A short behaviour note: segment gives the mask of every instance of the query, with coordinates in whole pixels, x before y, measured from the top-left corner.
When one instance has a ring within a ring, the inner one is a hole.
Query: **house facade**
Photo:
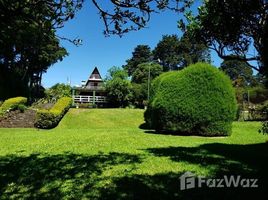
[[[107,101],[106,98],[106,94],[107,94],[104,87],[104,83],[102,78],[97,67],[95,67],[93,71],[89,77],[88,80],[83,82],[83,84],[79,87],[77,87],[73,88],[73,99],[74,103],[90,103],[103,106]]]

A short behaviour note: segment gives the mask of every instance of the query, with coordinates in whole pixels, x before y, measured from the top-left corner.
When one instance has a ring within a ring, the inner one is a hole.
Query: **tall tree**
[[[164,67],[164,71],[172,70],[176,70],[176,69],[185,67],[191,64],[193,64],[199,62],[210,62],[210,54],[208,48],[202,42],[196,41],[196,40],[185,33],[181,38],[175,35],[164,35],[157,45],[155,49],[154,50],[153,49],[154,59],[160,59],[161,63]]]
[[[247,63],[243,61],[235,60],[226,60],[221,63],[220,69],[224,71],[230,78],[232,81],[234,86],[242,87],[250,85],[254,85],[257,82],[253,75],[253,71],[251,67],[247,65]]]
[[[156,47],[153,51],[154,59],[160,59],[165,71],[171,70],[175,70],[178,68],[179,58],[180,60],[179,54],[179,50],[180,40],[177,35],[164,35],[160,41],[158,43]]]
[[[132,76],[134,71],[138,68],[137,67],[139,64],[149,62],[151,59],[151,50],[149,46],[147,45],[139,45],[135,47],[133,52],[132,53],[132,58],[128,59],[126,62],[127,64],[122,67],[127,71],[129,76]]]
[[[179,48],[178,46],[179,62],[179,67],[182,68],[198,62],[205,62],[210,63],[211,61],[210,52],[207,46],[202,42],[198,41],[193,37],[192,37],[186,33],[184,33],[182,37],[180,39]]]
[[[138,83],[139,84],[144,83],[148,83],[149,78],[151,80],[160,75],[163,71],[163,67],[159,64],[152,62],[149,63],[143,63],[138,65],[136,70],[134,72],[132,76],[132,80],[130,80],[134,83]]]
[[[152,79],[153,79],[158,76],[163,72],[163,68],[160,64],[152,62],[148,63],[143,63],[138,65],[132,76],[131,83],[132,81],[132,91],[133,95],[132,100],[134,105],[140,108],[142,108],[146,102],[148,98],[148,92],[149,92]]]
[[[75,12],[81,7],[83,0],[71,1],[66,0],[60,1],[56,1],[22,0],[2,0],[0,3],[0,24],[1,28],[0,35],[0,71],[1,77],[0,92],[0,98],[5,98],[16,95],[24,95],[30,97],[33,93],[35,88],[40,88],[42,73],[46,71],[50,65],[62,59],[67,53],[65,49],[60,46],[59,38],[56,35],[56,29],[62,27],[64,22],[73,17]],[[9,91],[5,89],[9,87]]]
[[[227,0],[223,1],[215,0],[206,0],[199,9],[199,14],[195,17],[189,12],[185,13],[189,23],[186,26],[181,19],[179,24],[180,28],[187,31],[188,33],[201,40],[211,48],[217,52],[218,56],[225,60],[231,60],[235,59],[247,62],[252,68],[267,75],[268,73],[268,15],[268,0]],[[252,64],[252,61],[256,61],[257,64]]]

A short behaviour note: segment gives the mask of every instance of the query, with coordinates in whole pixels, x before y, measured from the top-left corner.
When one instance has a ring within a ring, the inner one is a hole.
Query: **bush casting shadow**
[[[219,135],[220,136],[215,135],[217,136],[202,135],[198,134],[193,134],[195,133],[190,134],[186,132],[175,131],[167,130],[154,130],[151,128],[150,127],[147,123],[144,123],[140,125],[139,128],[140,129],[144,130],[144,133],[150,134],[165,135],[182,136],[191,136],[208,137],[229,137],[227,136],[221,136]]]

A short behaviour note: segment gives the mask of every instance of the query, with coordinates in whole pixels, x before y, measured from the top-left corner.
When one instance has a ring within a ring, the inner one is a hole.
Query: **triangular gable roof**
[[[97,67],[95,67],[88,79],[86,83],[86,87],[90,81],[102,81],[102,78],[99,71]]]
[[[97,67],[95,67],[89,78],[89,80],[94,80],[98,79],[102,80],[102,78]]]

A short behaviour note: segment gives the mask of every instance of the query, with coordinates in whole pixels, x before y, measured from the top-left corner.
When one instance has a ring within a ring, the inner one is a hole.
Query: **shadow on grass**
[[[68,199],[97,198],[99,194],[97,184],[105,183],[105,178],[101,176],[104,171],[114,166],[123,164],[127,165],[141,162],[140,158],[136,155],[119,153],[101,154],[89,156],[67,153],[65,154],[54,155],[34,154],[29,156],[21,157],[14,155],[9,155],[4,157],[0,157],[0,199],[61,199],[66,198]]]
[[[237,145],[216,143],[214,144],[205,144],[198,147],[178,147],[156,148],[144,149],[155,156],[166,157],[170,158],[173,162],[181,162],[199,165],[203,167],[207,167],[211,172],[210,178],[223,178],[225,174],[229,179],[232,174],[237,178],[238,177],[249,179],[258,179],[258,188],[244,188],[240,185],[237,187],[233,187],[213,188],[207,187],[203,185],[201,188],[197,188],[186,190],[180,190],[180,181],[179,177],[185,173],[166,173],[151,175],[144,175],[130,174],[130,175],[113,179],[115,186],[114,188],[103,191],[102,196],[103,199],[127,199],[196,199],[200,200],[217,199],[224,199],[228,200],[233,199],[268,199],[268,183],[268,171],[267,173],[268,165],[268,144]]]
[[[176,131],[168,130],[155,130],[149,127],[149,126],[146,122],[144,123],[140,125],[139,124],[139,129],[145,130],[144,131],[144,133],[149,134],[164,135],[181,136],[191,136],[189,137],[193,136],[206,137],[210,137],[212,136],[207,135],[203,135],[192,133]],[[229,136],[223,135],[214,135],[213,137],[227,137]]]
[[[147,123],[146,122],[142,124],[139,126],[139,130],[140,129],[144,130],[144,133],[151,134],[156,134],[167,135],[182,136],[190,136],[190,134],[188,133],[184,133],[176,131],[172,131],[160,130],[155,130],[151,129]]]
[[[262,144],[242,145],[220,144],[205,144],[198,147],[178,147],[154,148],[144,149],[152,155],[150,156],[166,157],[170,158],[173,162],[185,162],[190,164],[194,164],[210,168],[212,177],[218,177],[222,178],[223,175],[240,175],[244,178],[259,178],[259,188],[211,188],[205,187],[180,191],[180,177],[184,172],[178,173],[164,173],[151,175],[143,174],[135,174],[133,170],[139,163],[143,162],[140,155],[120,153],[101,154],[89,156],[73,154],[69,153],[57,155],[44,155],[34,154],[29,156],[23,157],[12,155],[0,157],[0,199],[111,199],[119,200],[124,199],[194,199],[200,200],[204,199],[267,199],[267,194],[268,144]],[[108,173],[111,168],[124,165],[122,166],[127,168],[120,171],[123,174]],[[127,166],[131,166],[130,170]]]

